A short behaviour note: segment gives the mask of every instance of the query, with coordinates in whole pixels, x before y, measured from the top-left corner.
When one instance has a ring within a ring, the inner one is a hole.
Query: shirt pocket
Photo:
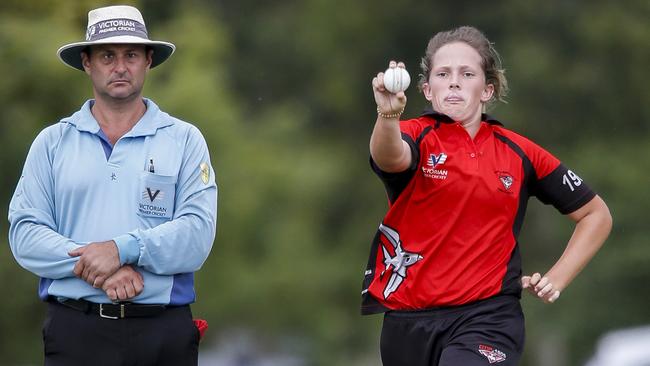
[[[175,187],[178,177],[155,174],[147,172],[141,172],[140,179],[137,211],[139,216],[146,217],[159,218],[171,220],[173,216],[175,201]]]

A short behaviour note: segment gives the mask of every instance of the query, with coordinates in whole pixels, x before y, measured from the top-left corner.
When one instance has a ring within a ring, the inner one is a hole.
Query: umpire
[[[164,112],[151,100],[141,97],[146,73],[167,59],[176,50],[172,43],[150,40],[141,13],[131,6],[110,6],[89,11],[86,41],[65,45],[58,50],[58,56],[66,64],[87,74],[92,84],[94,98],[85,102],[77,112],[44,129],[33,142],[9,208],[10,246],[19,265],[40,277],[39,297],[49,305],[43,329],[45,365],[175,365],[197,365],[199,332],[194,325],[189,304],[195,301],[193,273],[201,267],[210,252],[216,231],[217,188],[206,142],[197,128]]]

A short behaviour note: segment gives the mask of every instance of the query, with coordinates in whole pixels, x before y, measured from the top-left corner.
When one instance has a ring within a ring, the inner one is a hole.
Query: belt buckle
[[[125,316],[125,309],[124,304],[120,304],[120,316],[112,316],[104,314],[103,311],[104,311],[103,306],[105,304],[99,304],[99,313],[100,317],[108,319],[112,319],[114,320],[122,318],[126,317]]]

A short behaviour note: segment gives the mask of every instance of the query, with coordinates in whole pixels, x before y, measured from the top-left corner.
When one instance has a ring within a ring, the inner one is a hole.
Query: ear
[[[433,98],[431,90],[429,83],[426,82],[422,84],[422,91],[426,100],[431,101],[432,101]]]
[[[486,103],[491,99],[494,93],[494,85],[492,84],[487,84],[482,92],[481,97],[481,102]]]
[[[152,59],[154,51],[153,49],[149,49],[146,51],[147,65],[147,69],[150,69],[153,61]]]
[[[83,51],[80,54],[82,62],[82,65],[84,69],[87,74],[90,74],[90,58],[87,52]]]

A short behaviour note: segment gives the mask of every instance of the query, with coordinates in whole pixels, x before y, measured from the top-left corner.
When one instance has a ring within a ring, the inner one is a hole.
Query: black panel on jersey
[[[519,196],[519,204],[513,227],[513,234],[516,241],[517,239],[524,219],[528,201],[532,191],[531,187],[535,185],[537,179],[534,168],[531,161],[520,147],[515,143],[513,141],[502,135],[495,133],[495,137],[509,146],[522,160],[523,168],[524,172],[520,195]]]
[[[516,242],[507,265],[507,269],[502,281],[502,285],[501,294],[515,294],[520,297],[522,288],[519,280],[522,274],[522,266],[518,238],[524,219],[528,201],[531,189],[530,188],[536,181],[536,176],[534,168],[530,160],[519,146],[511,140],[504,136],[495,133],[495,137],[506,144],[521,158],[524,172],[523,179],[519,196],[519,203],[512,230]]]
[[[388,311],[388,309],[372,296],[367,291],[376,274],[374,270],[377,257],[378,250],[381,243],[380,240],[380,231],[378,230],[373,239],[368,262],[362,285],[362,297],[361,314],[366,315]]]
[[[513,295],[521,298],[522,287],[521,284],[520,279],[522,275],[522,264],[519,246],[519,242],[517,241],[511,253],[511,257],[507,265],[507,269],[502,280],[501,294],[508,295]]]

